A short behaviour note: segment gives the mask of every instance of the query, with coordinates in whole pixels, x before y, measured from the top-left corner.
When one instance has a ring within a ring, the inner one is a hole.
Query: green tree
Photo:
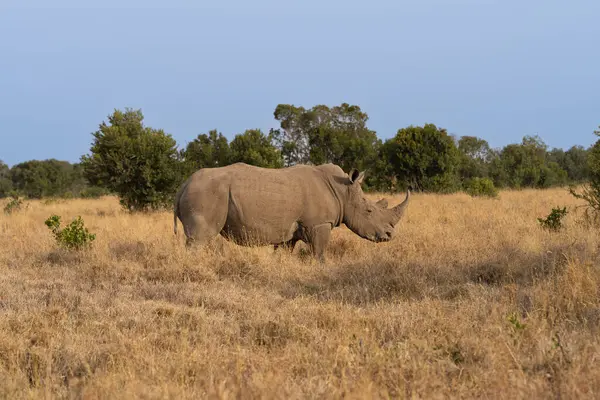
[[[230,164],[231,157],[229,144],[226,137],[214,130],[210,130],[208,134],[200,134],[198,137],[188,144],[183,154],[185,169],[187,174],[192,173],[200,168],[219,167]]]
[[[230,144],[231,163],[242,162],[252,165],[268,168],[279,168],[283,167],[283,159],[280,151],[272,144],[273,138],[272,132],[268,136],[258,129],[248,129],[244,133],[236,135]]]
[[[525,136],[520,144],[510,144],[504,147],[499,154],[498,159],[491,162],[490,173],[497,187],[503,187],[507,186],[515,188],[544,188],[567,183],[568,173],[561,167],[560,162],[565,156],[558,151],[548,152],[547,146],[538,135],[534,136]]]
[[[488,167],[488,175],[492,180],[495,186],[496,187],[501,188],[510,187],[509,180],[509,174],[506,169],[502,157],[502,153],[504,149],[492,149],[490,155],[490,161]]]
[[[83,166],[79,163],[73,163],[72,166],[72,179],[69,190],[73,196],[80,196],[82,192],[90,188],[87,181],[84,176]]]
[[[108,123],[102,122],[97,131],[92,133],[94,139],[90,150],[92,154],[81,156],[81,163],[85,177],[91,184],[109,189],[118,195],[123,206],[130,210],[139,210],[156,209],[170,204],[177,187],[183,178],[175,140],[162,130],[144,126],[142,110],[125,109],[125,113],[117,109],[108,118]]]
[[[536,187],[543,188],[548,188],[556,186],[562,186],[568,183],[569,180],[567,171],[564,170],[558,163],[554,162],[546,162],[541,168],[539,181]]]
[[[458,148],[460,152],[460,162],[458,172],[461,180],[466,180],[478,177],[479,178],[487,177],[490,163],[492,155],[490,147],[487,141],[474,136],[462,136],[458,142]]]
[[[426,124],[422,126],[411,126],[400,129],[395,137],[386,141],[383,146],[382,153],[389,165],[386,174],[396,177],[399,182],[407,182],[416,190],[438,192],[450,192],[457,189],[457,176],[456,171],[459,164],[459,152],[453,139],[445,129],[439,128],[433,124]]]
[[[535,187],[540,177],[540,171],[543,164],[543,159],[535,157],[535,154],[527,150],[532,150],[530,146],[529,148],[521,144],[510,144],[505,147],[501,153],[502,167],[507,173],[509,186],[514,188],[531,187]]]
[[[563,149],[557,148],[553,148],[552,150],[547,153],[546,157],[547,161],[551,162],[555,162],[562,167],[566,166],[566,153]]]
[[[280,129],[274,130],[270,132],[281,153],[285,166],[289,166],[297,164],[308,164],[310,161],[310,153],[309,132],[313,124],[313,114],[302,107],[298,107],[290,104],[279,104],[274,111],[274,118],[280,122]]]
[[[333,163],[340,166],[343,170],[348,171],[352,168],[356,168],[360,170],[373,169],[377,156],[377,151],[381,143],[375,132],[367,128],[366,123],[368,119],[368,115],[362,111],[360,107],[343,103],[342,105],[329,108],[325,106],[316,106],[312,111],[313,127],[309,130],[310,160],[313,164]]]
[[[548,154],[547,160],[558,164],[567,174],[568,179],[570,182],[579,183],[586,181],[589,176],[589,169],[587,160],[588,156],[588,151],[582,146],[576,145],[573,146],[565,152],[563,149],[557,148],[552,149]]]
[[[361,169],[372,169],[376,159],[377,150],[381,142],[377,137],[375,132],[367,128],[368,115],[361,110],[359,106],[343,103],[338,106],[330,107],[323,105],[317,105],[308,110],[302,107],[286,104],[279,104],[276,108],[274,114],[276,120],[280,121],[280,129],[272,131],[274,141],[281,152],[286,166],[298,164],[312,164],[335,163],[346,169],[354,167]]]
[[[10,170],[8,166],[0,159],[0,198],[4,198],[8,196],[11,192],[13,188],[12,181],[10,178]]]
[[[53,196],[63,196],[69,193],[73,196],[74,192],[80,189],[82,182],[80,169],[66,161],[61,161],[54,159],[46,160],[32,160],[17,164],[11,168],[10,173],[13,188],[18,192],[29,198],[39,198]]]
[[[567,171],[570,180],[578,183],[586,181],[589,179],[588,151],[583,146],[575,145],[565,152],[565,156],[564,165],[560,166]]]

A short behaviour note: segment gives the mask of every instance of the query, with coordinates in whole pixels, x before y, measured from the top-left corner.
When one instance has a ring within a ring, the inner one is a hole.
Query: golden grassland
[[[572,210],[565,219],[565,228],[557,234],[540,229],[536,218],[546,216],[554,206],[579,204],[565,189],[502,191],[498,199],[472,198],[464,194],[446,195],[414,194],[394,242],[377,244],[362,240],[344,227],[335,229],[324,266],[305,256],[300,242],[293,254],[267,247],[248,248],[226,243],[223,249],[185,250],[183,236],[173,236],[172,213],[130,215],[121,210],[116,199],[29,202],[26,209],[0,218],[0,398],[286,398],[591,398],[600,396],[600,302],[599,231],[580,223],[579,213]],[[52,214],[61,215],[64,224],[80,214],[96,239],[91,250],[78,254],[59,250],[44,222]],[[404,197],[399,194],[389,204],[398,204]]]

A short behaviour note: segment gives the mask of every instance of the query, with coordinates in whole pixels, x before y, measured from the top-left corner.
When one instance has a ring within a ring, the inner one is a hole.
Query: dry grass
[[[293,255],[268,248],[244,248],[226,243],[224,250],[186,251],[182,237],[172,236],[172,214],[126,215],[113,198],[50,203],[31,202],[27,209],[10,216],[0,215],[0,396],[4,398],[355,398],[591,398],[600,396],[600,301],[599,232],[579,224],[573,211],[566,217],[566,229],[557,235],[539,229],[536,218],[546,216],[553,206],[577,204],[565,189],[500,193],[500,200],[473,199],[465,195],[414,195],[395,242],[375,245],[356,237],[345,228],[335,230],[325,267],[302,255],[298,247]],[[66,223],[79,214],[97,238],[91,251],[75,255],[58,250],[43,220],[56,212]]]

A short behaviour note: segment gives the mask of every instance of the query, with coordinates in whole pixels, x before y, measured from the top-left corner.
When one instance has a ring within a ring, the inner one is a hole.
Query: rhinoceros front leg
[[[324,224],[313,227],[310,233],[310,244],[313,255],[317,258],[319,262],[324,263],[325,261],[325,251],[328,245],[330,239],[331,229],[331,224]]]

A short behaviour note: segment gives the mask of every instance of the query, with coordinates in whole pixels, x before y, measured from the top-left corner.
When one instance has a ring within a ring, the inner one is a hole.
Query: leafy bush
[[[492,180],[488,178],[472,178],[474,179],[467,180],[464,185],[463,184],[466,193],[474,197],[479,196],[493,197],[497,197],[498,191],[494,184]]]
[[[600,219],[600,185],[592,183],[593,184],[587,184],[583,186],[581,192],[576,192],[574,185],[569,188],[570,193],[576,198],[583,200],[587,203],[576,208],[585,207],[584,217],[585,223],[596,224]]]
[[[415,191],[450,193],[459,189],[457,172],[460,160],[460,153],[453,138],[446,129],[440,128],[433,124],[426,124],[422,126],[411,126],[398,130],[396,136],[385,141],[381,147],[381,158],[390,165],[389,172],[400,181],[404,181],[412,185]]]
[[[10,201],[5,205],[4,209],[4,213],[8,215],[12,213],[21,209],[23,205],[23,200],[18,197],[17,195],[13,195]]]
[[[103,122],[97,131],[93,133],[94,139],[89,155],[82,156],[81,161],[84,176],[90,184],[106,188],[117,194],[123,207],[131,211],[144,211],[150,209],[158,209],[172,204],[172,199],[182,179],[180,161],[175,140],[162,130],[144,126],[142,112],[128,109],[124,112],[116,110],[108,119],[110,124]]]
[[[63,229],[60,229],[60,222],[61,216],[53,215],[45,221],[46,226],[51,230],[58,244],[69,249],[73,249],[78,250],[90,246],[92,241],[95,240],[96,235],[89,233],[88,229],[84,225],[83,221],[80,216],[79,216]]]
[[[562,224],[562,219],[566,216],[568,212],[564,206],[562,209],[558,208],[553,208],[551,212],[545,219],[541,218],[538,218],[538,221],[543,228],[553,231],[557,231],[561,229],[563,225]]]
[[[589,178],[589,182],[583,185],[581,192],[577,192],[574,186],[569,187],[570,194],[579,199],[584,200],[586,204],[578,207],[586,207],[585,215],[587,222],[596,224],[600,219],[600,140],[597,141],[590,149],[586,159]],[[595,136],[600,136],[600,130],[594,132]]]

